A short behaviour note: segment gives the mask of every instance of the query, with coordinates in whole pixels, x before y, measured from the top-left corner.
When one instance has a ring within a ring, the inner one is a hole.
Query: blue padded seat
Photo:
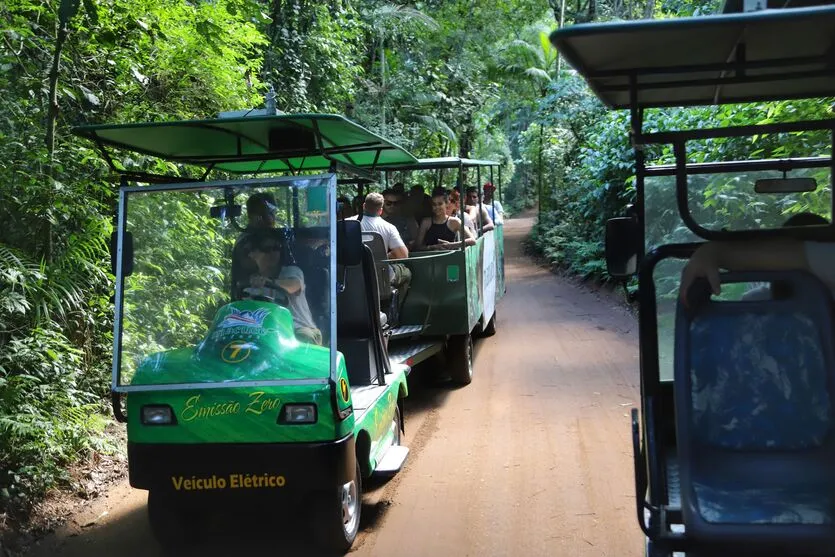
[[[833,332],[830,291],[815,277],[802,271],[731,273],[723,275],[723,282],[783,281],[791,286],[786,299],[730,302],[710,300],[706,295],[688,311],[679,305],[676,324],[675,391],[677,442],[680,466],[682,513],[688,537],[719,542],[769,543],[776,542],[825,544],[835,542],[835,438],[833,434]]]

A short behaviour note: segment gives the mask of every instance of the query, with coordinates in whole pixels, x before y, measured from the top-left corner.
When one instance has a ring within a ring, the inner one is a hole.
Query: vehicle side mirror
[[[633,217],[616,217],[608,220],[606,224],[605,243],[605,255],[608,273],[614,278],[624,278],[629,277],[637,273],[640,248],[641,229],[638,219]]]
[[[346,266],[352,266],[361,264],[363,249],[361,223],[357,220],[341,220],[336,223],[337,235],[336,243],[337,251],[336,257],[337,263]]]
[[[122,275],[126,277],[131,275],[133,271],[134,258],[133,239],[132,233],[128,231],[124,231],[123,236],[123,259]],[[111,270],[114,276],[117,274],[117,262],[118,232],[114,231],[111,235],[110,242]]]
[[[210,209],[210,216],[215,219],[224,220],[228,218],[235,218],[240,216],[242,211],[241,205],[237,204],[229,205],[212,206]]]

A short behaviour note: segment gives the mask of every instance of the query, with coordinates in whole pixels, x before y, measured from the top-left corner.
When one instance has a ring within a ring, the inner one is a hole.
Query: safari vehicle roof
[[[403,164],[388,165],[382,170],[391,171],[422,170],[426,170],[450,168],[458,168],[462,166],[466,168],[472,167],[495,166],[499,166],[502,164],[496,161],[453,157],[441,157],[437,158],[426,158],[420,159],[413,163]]]
[[[148,123],[82,126],[74,129],[74,133],[93,140],[114,168],[109,149],[122,149],[176,162],[236,173],[290,172],[324,170],[331,168],[333,163],[368,169],[386,165],[415,163],[418,159],[398,145],[383,138],[340,115],[330,114],[281,114],[273,115]]]
[[[831,51],[835,43],[835,6],[783,9],[674,19],[574,25],[552,32],[551,41],[572,66],[582,74],[599,98],[611,108],[643,108],[732,103],[833,96],[835,92],[835,74],[831,66]]]

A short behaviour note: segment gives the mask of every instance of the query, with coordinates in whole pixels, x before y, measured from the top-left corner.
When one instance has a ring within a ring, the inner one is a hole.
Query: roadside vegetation
[[[530,108],[543,90],[538,77],[526,73],[525,45],[542,49],[541,33],[555,26],[554,10],[535,0],[386,2],[381,1],[223,0],[208,2],[129,0],[7,0],[0,3],[0,299],[0,532],[26,517],[49,490],[72,487],[79,468],[96,463],[96,456],[121,450],[110,433],[109,386],[112,342],[112,281],[108,250],[118,184],[93,145],[70,134],[74,125],[214,117],[220,111],[259,107],[272,84],[280,111],[340,112],[422,156],[460,155],[504,160],[504,185],[512,179]],[[191,308],[178,303],[163,309],[171,331],[187,331],[190,319],[213,300],[198,299]],[[190,170],[124,155],[113,162],[124,167],[176,175]],[[181,206],[177,215],[189,227],[195,219]],[[188,249],[174,238],[168,239],[176,249]]]

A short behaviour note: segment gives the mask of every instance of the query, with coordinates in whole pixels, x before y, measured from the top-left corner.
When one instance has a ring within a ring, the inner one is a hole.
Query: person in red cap
[[[489,215],[495,224],[503,224],[503,208],[499,200],[493,198],[496,187],[489,181],[483,185],[483,194],[484,198],[483,203],[485,206]]]

